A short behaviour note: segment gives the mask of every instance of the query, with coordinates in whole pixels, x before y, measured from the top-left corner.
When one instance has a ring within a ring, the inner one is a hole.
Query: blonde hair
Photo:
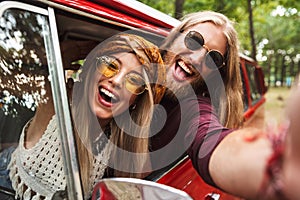
[[[130,110],[130,114],[131,120],[127,117],[128,111],[114,117],[110,123],[110,141],[113,146],[110,160],[112,161],[110,166],[118,168],[114,172],[114,176],[123,176],[141,178],[143,175],[143,171],[149,163],[148,144],[148,138],[154,103],[158,103],[161,99],[164,93],[165,69],[158,47],[139,36],[128,34],[119,34],[107,40],[96,47],[87,57],[82,70],[80,82],[75,83],[73,91],[73,104],[72,108],[76,131],[76,138],[82,184],[84,189],[85,197],[91,191],[89,180],[92,168],[93,158],[91,140],[91,134],[100,134],[101,129],[97,118],[91,110],[89,106],[89,95],[90,83],[95,73],[100,73],[96,71],[96,58],[103,55],[109,55],[122,52],[134,53],[143,67],[143,72],[145,79],[149,79],[149,83],[147,83],[147,89],[141,94],[137,96],[135,109]],[[125,171],[119,170],[124,168]],[[122,148],[122,151],[117,150]]]
[[[243,120],[243,103],[242,96],[243,92],[242,87],[242,82],[240,73],[238,39],[237,34],[235,30],[232,22],[223,14],[211,11],[203,11],[199,12],[193,13],[187,15],[182,19],[182,23],[178,26],[173,29],[161,47],[163,49],[169,49],[173,45],[174,41],[179,35],[182,31],[190,28],[198,24],[208,22],[215,24],[217,26],[222,27],[224,35],[227,39],[227,46],[225,56],[225,66],[219,69],[225,87],[225,95],[223,91],[221,97],[219,92],[224,90],[221,90],[221,83],[216,86],[220,88],[214,88],[214,92],[210,95],[217,109],[220,120],[224,126],[231,128],[237,128],[242,124]]]

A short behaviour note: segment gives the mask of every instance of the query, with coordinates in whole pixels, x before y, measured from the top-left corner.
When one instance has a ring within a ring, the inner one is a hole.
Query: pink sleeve
[[[205,182],[211,185],[216,187],[216,186],[211,178],[208,167],[211,155],[213,151],[223,138],[234,130],[228,129],[223,126],[219,121],[218,117],[215,112],[209,98],[203,97],[198,97],[197,102],[192,99],[186,101],[191,101],[183,104],[185,105],[189,105],[189,108],[195,110],[195,106],[199,107],[198,108],[198,114],[193,114],[193,116],[188,116],[191,120],[189,124],[189,129],[185,136],[185,144],[189,147],[187,152],[191,159],[194,167]],[[192,112],[185,112],[189,115]]]

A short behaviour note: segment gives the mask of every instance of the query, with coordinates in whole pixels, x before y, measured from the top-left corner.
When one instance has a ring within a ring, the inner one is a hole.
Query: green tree
[[[182,18],[183,14],[183,5],[185,0],[176,0],[175,3],[175,14],[174,14],[176,19],[178,19]]]

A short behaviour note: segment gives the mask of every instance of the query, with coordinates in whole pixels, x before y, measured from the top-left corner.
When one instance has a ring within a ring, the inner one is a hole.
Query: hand
[[[289,127],[286,140],[286,146],[284,154],[283,173],[283,180],[285,184],[286,195],[291,199],[300,199],[299,182],[300,184],[300,170],[299,172],[300,166],[300,121],[299,123],[300,106],[299,102],[300,96],[300,86],[296,86],[291,93],[292,95],[288,102],[287,111],[289,122]]]

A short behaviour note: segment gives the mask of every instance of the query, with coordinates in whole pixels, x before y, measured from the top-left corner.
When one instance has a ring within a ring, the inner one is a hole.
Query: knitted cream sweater
[[[10,173],[10,178],[12,181],[12,185],[16,193],[16,198],[27,200],[27,199],[38,200],[43,199],[50,200],[56,191],[65,190],[66,186],[66,180],[62,156],[60,137],[56,122],[55,114],[50,121],[45,132],[38,142],[34,147],[27,149],[24,146],[25,131],[29,123],[29,121],[23,128],[20,138],[19,145],[13,154],[9,165]],[[105,145],[105,148],[98,155],[94,157],[93,170],[90,179],[91,189],[102,177],[108,161],[111,150],[110,145]],[[90,193],[87,198],[91,195],[92,191]]]

